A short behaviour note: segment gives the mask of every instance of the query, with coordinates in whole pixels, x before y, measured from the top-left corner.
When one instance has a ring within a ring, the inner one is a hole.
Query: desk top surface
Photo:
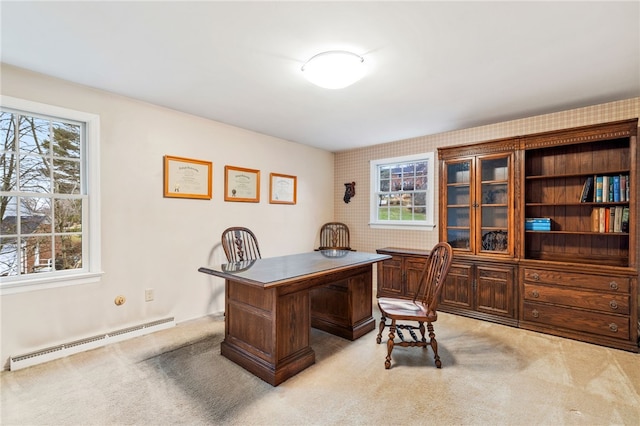
[[[377,262],[391,258],[387,255],[343,250],[324,250],[319,251],[233,263],[202,267],[198,271],[228,279],[265,287],[270,287],[285,284],[290,281],[327,272],[339,271]]]

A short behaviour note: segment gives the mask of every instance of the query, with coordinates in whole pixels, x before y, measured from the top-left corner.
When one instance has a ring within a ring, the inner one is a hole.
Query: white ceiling
[[[640,96],[640,2],[480,2],[338,2],[265,2],[166,2],[57,2],[1,1],[1,54],[2,62],[269,135],[333,151],[338,151]],[[323,50],[348,49],[363,56],[369,71],[365,78],[347,89],[332,91],[313,86],[302,77],[300,68],[307,59]]]

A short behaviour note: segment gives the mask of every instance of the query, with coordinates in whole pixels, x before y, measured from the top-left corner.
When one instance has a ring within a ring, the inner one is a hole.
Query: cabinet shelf
[[[545,207],[568,206],[575,206],[596,207],[619,206],[629,206],[630,202],[556,202],[552,203],[540,202],[528,202],[524,205],[527,207]]]
[[[544,231],[526,230],[525,233],[530,234],[548,234],[581,235],[604,236],[629,236],[629,233],[623,232],[603,232],[581,231],[560,231],[554,230],[548,231]]]
[[[529,175],[524,178],[527,180],[544,180],[572,178],[585,178],[590,176],[599,175],[608,175],[629,174],[631,170],[627,169],[617,169],[613,170],[599,170],[594,172],[578,173],[553,174],[543,175]]]

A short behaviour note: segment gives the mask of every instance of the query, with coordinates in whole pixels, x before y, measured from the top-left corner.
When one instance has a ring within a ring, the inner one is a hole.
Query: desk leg
[[[221,345],[221,354],[272,385],[276,386],[306,368],[315,363],[315,354],[309,344],[310,323],[309,296],[308,290],[282,295],[275,289],[264,289],[229,280],[226,280],[226,302],[225,339]]]

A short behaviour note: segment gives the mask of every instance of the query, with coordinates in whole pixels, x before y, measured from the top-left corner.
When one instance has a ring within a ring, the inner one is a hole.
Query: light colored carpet
[[[220,355],[219,347],[224,331],[224,318],[208,317],[183,323],[174,328],[14,372],[1,372],[1,425],[188,425],[223,424],[254,425],[385,425],[432,424],[579,425],[640,424],[640,355],[441,313],[435,326],[443,368],[435,369],[431,352],[416,348],[395,348],[391,370],[383,369],[387,346],[375,344],[376,330],[353,342],[312,329],[312,346],[316,352],[316,364],[277,387],[271,386]]]

